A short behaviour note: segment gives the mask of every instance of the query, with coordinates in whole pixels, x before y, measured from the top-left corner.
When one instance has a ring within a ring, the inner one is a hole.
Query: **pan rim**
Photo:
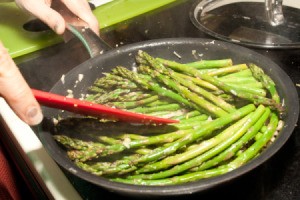
[[[84,180],[92,183],[98,186],[117,192],[127,195],[152,196],[169,196],[189,194],[206,190],[235,179],[251,171],[269,159],[280,150],[280,149],[290,137],[298,120],[299,112],[299,102],[297,101],[298,97],[297,91],[292,81],[286,73],[274,62],[268,58],[250,49],[234,44],[217,40],[197,38],[167,38],[163,39],[158,39],[145,41],[124,46],[109,51],[99,56],[90,59],[76,67],[67,73],[66,78],[70,72],[72,73],[82,66],[85,65],[91,65],[101,59],[106,59],[113,55],[118,54],[124,50],[128,49],[131,51],[149,47],[155,48],[156,46],[167,45],[171,46],[178,45],[183,43],[187,44],[219,45],[223,45],[229,48],[235,48],[244,50],[259,58],[271,63],[272,69],[278,73],[285,79],[284,82],[289,89],[289,94],[291,97],[290,101],[293,108],[293,114],[288,116],[291,122],[288,127],[285,127],[285,134],[281,134],[274,143],[270,146],[258,157],[253,159],[244,165],[235,170],[219,176],[178,185],[158,186],[149,186],[133,185],[115,182],[109,180],[89,173],[79,168],[74,169],[74,166],[65,166],[61,163],[65,163],[63,159],[52,154],[53,148],[47,140],[48,138],[44,137],[45,132],[43,131],[38,132],[38,135],[46,149],[53,159],[66,170],[76,176]],[[61,83],[56,83],[53,88],[57,87]]]

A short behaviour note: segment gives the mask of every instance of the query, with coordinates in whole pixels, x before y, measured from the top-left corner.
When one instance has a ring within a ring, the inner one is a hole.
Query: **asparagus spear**
[[[239,156],[233,161],[228,164],[229,167],[232,168],[236,169],[238,167],[244,164],[252,158],[256,156],[266,145],[271,138],[272,138],[276,131],[279,120],[277,114],[275,113],[271,113],[270,121],[266,131],[263,134],[259,140],[255,141],[256,142],[252,145]]]
[[[139,56],[147,61],[151,67],[161,74],[156,73],[148,69],[149,73],[158,77],[161,81],[175,89],[180,93],[181,93],[185,94],[187,98],[189,98],[194,101],[195,103],[199,102],[199,104],[198,105],[215,114],[217,114],[217,116],[222,116],[224,113],[220,111],[220,113],[216,111],[220,110],[219,109],[210,104],[204,101],[200,101],[201,99],[200,97],[199,100],[195,102],[195,98],[196,100],[197,98],[195,95],[188,93],[188,91],[179,85],[181,84],[185,86],[189,89],[201,95],[211,101],[224,110],[228,112],[232,112],[235,111],[235,108],[222,99],[208,92],[200,87],[198,87],[192,82],[188,81],[177,76],[173,73],[173,70],[168,70],[162,65],[153,58],[146,53],[144,52],[139,51]],[[162,75],[163,73],[164,74],[172,78],[178,82],[179,84],[174,83],[166,77]],[[143,68],[141,69],[147,70],[147,68]]]
[[[194,62],[182,64],[188,67],[192,67],[198,69],[216,68],[218,68],[227,67],[232,65],[232,60],[230,59],[223,59],[221,60],[202,60]],[[170,66],[180,64],[176,62],[160,58],[157,58],[157,60],[158,60],[166,65]]]
[[[102,94],[106,92],[106,90],[102,88],[100,88],[96,86],[93,86],[89,87],[88,91],[91,93]],[[92,96],[94,95],[89,94]]]
[[[77,161],[74,163],[79,167],[86,171],[98,176],[101,176],[107,174],[117,174],[121,175],[123,173],[128,173],[133,171],[137,168],[134,166],[130,166],[129,164],[125,164],[118,166],[118,168],[111,167],[111,163],[99,162],[98,162],[94,164],[88,164],[83,162]],[[131,157],[134,158],[134,156]]]
[[[65,135],[55,135],[53,136],[55,140],[65,146],[66,148],[70,149],[83,150],[87,150],[87,149],[95,147],[96,148],[103,148],[106,146],[104,145],[99,143],[95,143],[91,141],[90,142],[86,142],[82,140],[74,138],[71,138]]]
[[[196,119],[191,118],[190,120],[186,120],[181,123],[177,125],[177,128],[183,129],[177,131],[160,135],[145,138],[141,138],[138,140],[131,141],[127,143],[116,141],[115,139],[104,136],[93,136],[96,138],[107,143],[111,143],[113,145],[107,146],[99,143],[93,142],[88,142],[81,140],[59,135],[60,136],[55,136],[55,139],[62,144],[67,147],[75,150],[69,152],[69,155],[72,160],[78,160],[82,161],[91,160],[92,158],[96,158],[100,156],[104,156],[117,153],[126,150],[126,149],[140,147],[146,145],[150,145],[154,144],[161,143],[171,142],[183,136],[190,132],[193,128],[201,126],[201,122],[200,124],[199,121],[207,119],[207,116],[204,115],[195,117]],[[191,124],[191,119],[195,120]],[[76,150],[86,150],[81,152]],[[172,127],[169,129],[172,130]]]
[[[147,97],[147,98],[135,101],[125,102],[110,102],[105,104],[112,107],[114,107],[112,106],[122,109],[132,109],[142,105],[144,105],[148,103],[153,102],[159,99],[159,96],[157,95],[152,95],[154,96]]]
[[[114,144],[108,146],[95,142],[87,142],[80,140],[72,141],[75,139],[69,138],[67,142],[62,143],[60,138],[56,140],[66,146],[76,146],[72,144],[76,142],[77,146],[76,150],[71,150],[68,154],[70,159],[74,160],[85,161],[90,160],[94,158],[98,158],[100,156],[105,156],[121,152],[127,149],[135,148],[147,145],[172,142],[185,135],[186,135],[192,131],[188,129],[179,130],[174,132],[149,137],[138,140],[129,141],[125,142],[118,143],[120,142],[114,142]],[[108,138],[100,136],[99,138],[102,140],[105,139],[106,143],[108,140]],[[79,150],[85,150],[83,151],[77,151]]]
[[[72,160],[78,161],[82,162],[87,161],[92,159],[97,158],[100,156],[105,156],[113,154],[117,152],[123,151],[123,146],[118,145],[114,145],[106,146],[102,144],[95,142],[87,142],[81,141],[81,143],[88,145],[88,143],[94,143],[91,145],[83,151],[81,150],[76,150],[78,149],[68,151],[68,157]]]
[[[195,181],[201,179],[213,177],[224,174],[230,171],[230,169],[226,166],[222,166],[217,168],[209,170],[191,173],[186,174],[163,179],[152,180],[136,179],[116,178],[111,178],[110,180],[117,182],[125,183],[128,184],[141,185],[154,186],[173,185],[181,184],[183,183]]]
[[[171,104],[169,103],[173,103],[175,102],[168,99],[166,100],[160,97],[159,99],[153,102],[146,104],[145,107],[152,107],[166,105]]]
[[[228,103],[220,97],[219,96],[215,96],[214,94],[207,91],[206,90],[196,86],[196,85],[189,81],[176,76],[172,73],[170,73],[170,77],[171,77],[176,80],[181,84],[185,86],[190,89],[190,90],[195,92],[200,95],[201,95],[209,100],[224,110],[228,112],[232,112],[236,110],[234,106]]]
[[[219,92],[220,93],[219,89],[214,85],[201,79],[196,78],[191,76],[189,76],[185,74],[179,73],[174,71],[174,73],[175,75],[184,79],[192,81],[193,83],[202,87],[210,90]]]
[[[135,151],[136,153],[144,155],[147,154],[151,153],[152,150],[151,149],[143,148],[139,148],[141,149],[136,149]]]
[[[183,137],[176,141],[170,144],[168,147],[155,149],[152,154],[145,155],[138,159],[135,163],[143,163],[157,160],[165,157],[177,151],[177,150],[185,145],[189,144],[194,141],[203,136],[212,132],[212,131],[220,129],[226,125],[232,122],[241,118],[251,112],[255,109],[255,106],[251,104],[248,105],[243,107],[232,113],[228,114],[225,116],[214,120],[209,123],[204,124],[201,128],[189,133]]]
[[[264,89],[253,87],[250,83],[250,85],[248,84],[240,85],[229,83],[226,84],[237,91],[245,92],[250,93],[254,95],[260,96],[262,97],[266,97],[266,95],[267,95],[265,90]]]
[[[135,101],[150,97],[151,96],[155,95],[154,94],[145,92],[146,91],[135,91],[131,92],[127,94],[123,95],[120,98],[119,96],[119,101]],[[149,104],[148,102],[147,106]]]
[[[156,171],[163,169],[182,163],[191,159],[218,145],[220,143],[228,138],[232,137],[233,134],[238,134],[238,137],[242,135],[260,118],[263,113],[265,109],[264,106],[259,106],[256,110],[253,115],[247,117],[224,130],[223,132],[210,139],[204,141],[197,145],[193,148],[183,153],[168,157],[158,162],[146,165],[142,168],[137,171],[138,173],[142,173]],[[185,163],[189,163],[184,166],[189,166],[190,169],[190,164],[191,163],[187,162]],[[192,162],[194,165],[198,163],[199,165],[198,159],[197,162]],[[179,168],[178,166],[175,168]]]
[[[105,143],[109,145],[113,145],[122,143],[122,141],[111,137],[105,136],[99,136],[95,138],[97,138],[97,140],[98,140]]]
[[[124,133],[126,134],[122,134],[118,136],[118,138],[123,139],[129,138],[131,140],[139,140],[148,138],[148,136],[146,136],[134,134]]]
[[[160,105],[162,106],[148,107],[138,107],[131,110],[129,111],[132,111],[140,113],[148,113],[160,111],[176,111],[182,108],[181,107],[179,104],[172,103],[174,104]]]
[[[117,88],[119,89],[114,90],[110,92],[104,93],[106,94],[94,95],[89,95],[86,99],[86,100],[95,102],[96,103],[103,104],[107,102],[116,100],[117,99],[122,95],[125,94],[127,94],[131,91],[127,89],[124,90],[124,89]]]
[[[212,159],[206,162],[201,164],[196,170],[198,171],[208,169],[219,164],[219,163],[232,158],[236,153],[239,150],[245,145],[259,132],[270,115],[270,109],[268,108],[266,108],[266,110],[257,123],[250,129],[248,131],[245,135],[227,149]]]
[[[177,64],[175,65],[167,65],[172,69],[184,72],[188,74],[193,75],[210,83],[220,88],[226,92],[228,92],[243,99],[246,99],[258,105],[261,104],[268,106],[280,112],[282,112],[284,109],[281,105],[272,99],[255,95],[234,89],[225,83],[221,81],[220,81],[216,78],[205,74],[201,74],[198,70],[191,68],[184,67],[186,66],[182,64]],[[147,54],[149,56],[146,52],[139,51],[139,55],[143,55]],[[161,63],[164,64],[166,63]]]
[[[145,76],[132,72],[123,67],[117,67],[115,71],[117,71],[124,76],[137,83],[142,87],[146,89],[152,90],[156,92],[156,93],[170,98],[178,102],[188,106],[192,107],[192,106],[189,101],[185,99],[178,94],[177,94],[174,92],[161,87],[161,86],[153,81],[145,80],[144,78]]]
[[[273,100],[274,98],[275,102],[280,103],[280,98],[276,89],[276,86],[274,82],[269,76],[265,74],[263,70],[256,65],[252,63],[248,65],[249,66],[253,74],[253,76],[261,82],[262,82],[263,85],[270,93]]]
[[[248,77],[252,76],[252,73],[250,69],[248,68],[249,69],[245,69],[238,72],[232,73],[225,75],[221,76],[220,78],[224,79],[228,79],[236,77]]]
[[[240,76],[226,77],[222,76],[224,77],[219,77],[217,78],[221,81],[223,81],[227,83],[236,83],[245,84],[260,83],[256,86],[261,86],[261,83],[260,82],[256,80],[253,76],[241,77]]]
[[[130,162],[130,165],[134,166],[140,163],[145,163],[153,161],[166,157],[171,154],[175,152],[182,147],[198,139],[198,138],[210,133],[215,130],[217,130],[230,123],[243,117],[251,112],[255,109],[254,105],[250,104],[232,113],[231,113],[224,117],[216,119],[210,122],[205,124],[196,130],[194,131],[181,130],[184,136],[177,140],[171,143],[165,147],[160,147],[153,150],[151,154],[144,155],[134,160],[120,160],[114,163],[115,167],[111,166],[110,170],[117,172],[124,170],[123,166],[127,166]],[[126,148],[130,148],[135,145],[136,146],[140,145],[141,141],[133,141],[125,145],[113,145],[108,148],[104,149],[94,148],[89,148],[90,151],[83,151],[85,152],[75,150],[68,153],[69,157],[74,160],[84,161],[88,160],[92,158],[97,158],[102,152],[106,155],[122,151]],[[173,138],[168,137],[168,141]]]
[[[228,113],[221,108],[211,103],[200,96],[192,92],[185,87],[181,85],[169,78],[164,75],[161,74],[157,71],[152,70],[149,68],[145,67],[141,67],[141,70],[145,71],[149,74],[150,74],[155,78],[162,82],[169,87],[175,90],[184,97],[188,99],[194,103],[208,112],[216,116],[223,116],[227,114]],[[233,108],[230,106],[224,101],[216,97],[216,102],[223,105],[228,105],[228,107]],[[211,94],[200,89],[196,90],[199,92],[200,91],[205,94],[211,98],[213,98]],[[158,67],[160,66],[156,66],[156,68]],[[192,83],[189,84],[192,85]]]
[[[154,71],[146,67],[141,66],[140,69],[147,72],[152,75],[158,78],[158,79],[179,92],[185,94],[185,96],[196,103],[203,108],[217,115],[217,116],[221,116],[226,113],[224,112],[218,108],[206,101],[202,101],[202,100],[199,96],[199,98],[195,95],[191,94],[190,92],[180,85],[181,84],[191,90],[201,95],[209,100],[214,103],[222,109],[228,112],[232,112],[235,111],[235,107],[229,104],[221,98],[199,87],[192,82],[190,81],[177,76],[173,72],[172,70],[168,70],[158,63],[157,63],[150,57],[149,57],[145,54],[142,55],[144,56],[151,65],[157,71]],[[173,78],[174,82],[168,78],[169,77]],[[162,72],[164,74],[162,74],[158,72]]]
[[[169,178],[155,180],[133,179],[116,178],[111,180],[130,184],[149,185],[171,185],[184,183],[194,181],[205,178],[208,178],[224,174],[236,169],[247,162],[254,157],[259,153],[271,138],[276,130],[278,122],[278,118],[276,114],[272,113],[268,127],[267,131],[263,135],[259,140],[254,143],[246,150],[242,153],[235,159],[229,163],[221,166],[217,168],[208,169],[208,170],[185,174]]]
[[[183,121],[181,120],[186,119],[187,119],[197,116],[201,114],[198,110],[192,110],[194,111],[189,111],[191,112],[186,113],[183,115],[176,117],[172,118],[175,119]]]
[[[202,146],[200,145],[194,145],[190,147],[187,151],[181,154],[177,154],[174,156],[170,156],[163,160],[156,163],[146,165],[136,171],[137,175],[126,176],[127,179],[140,179],[149,180],[160,179],[170,177],[174,175],[179,174],[193,167],[197,166],[206,160],[212,157],[221,151],[228,145],[228,141],[232,142],[232,138],[236,139],[237,138],[232,136],[229,140],[226,141],[226,145],[223,145],[222,148],[216,147],[209,150],[212,146],[212,142],[208,142],[205,148],[206,141],[202,142]],[[232,134],[234,133],[238,138],[244,132],[239,130],[239,134],[235,134],[235,133],[249,118],[251,114],[248,115],[236,123],[226,130],[227,134],[231,132]],[[198,150],[199,155],[192,159],[188,160],[189,158],[184,156],[189,152],[195,151],[199,147],[200,152]],[[165,165],[167,160],[173,160],[175,164],[171,163],[169,166]],[[174,166],[173,167],[165,170],[163,169],[170,166]],[[158,171],[152,174],[148,173],[154,171]],[[215,145],[218,145],[216,141]],[[209,140],[212,141],[212,139]]]
[[[239,65],[229,66],[231,67],[226,67],[214,70],[211,71],[206,73],[207,75],[212,76],[219,76],[227,74],[241,71],[246,69],[249,67],[245,64],[237,64]]]
[[[103,80],[103,81],[95,83],[94,85],[101,88],[107,88],[105,89],[116,88],[133,89],[137,88],[137,85],[132,82],[128,81],[124,81],[110,80]]]

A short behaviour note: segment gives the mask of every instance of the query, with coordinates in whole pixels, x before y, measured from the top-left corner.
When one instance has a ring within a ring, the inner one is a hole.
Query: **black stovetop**
[[[176,197],[176,199],[219,199],[217,198],[230,199],[259,200],[300,200],[300,128],[296,127],[291,137],[281,150],[265,163],[249,173],[224,185],[218,187],[212,190],[180,197]],[[192,37],[211,38],[209,36],[195,28],[189,18],[189,14],[191,7],[195,2],[194,0],[179,0],[174,3],[117,25],[108,29],[102,31],[102,36],[112,45],[122,45],[151,39],[179,37]],[[61,75],[65,73],[89,57],[83,47],[78,42],[74,41],[66,44],[59,44],[28,56],[23,57],[16,60],[25,78],[32,87],[46,91],[50,89],[52,85],[60,79]],[[268,57],[278,64],[290,77],[295,84],[300,83],[300,49],[283,50],[267,49],[252,49]],[[66,174],[76,189],[77,189],[84,199],[103,199],[107,198],[112,199],[132,199],[129,197],[120,196],[86,182],[68,174]],[[300,93],[300,87],[297,87],[298,93]],[[175,199],[174,196],[169,199]]]

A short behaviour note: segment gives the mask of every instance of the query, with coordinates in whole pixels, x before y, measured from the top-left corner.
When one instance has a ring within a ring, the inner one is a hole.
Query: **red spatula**
[[[55,94],[34,89],[32,89],[33,94],[39,103],[45,106],[49,107],[56,108],[80,114],[98,117],[101,117],[134,123],[151,124],[160,124],[177,123],[180,121],[169,119],[156,117],[135,113],[117,109],[106,106],[85,101]]]

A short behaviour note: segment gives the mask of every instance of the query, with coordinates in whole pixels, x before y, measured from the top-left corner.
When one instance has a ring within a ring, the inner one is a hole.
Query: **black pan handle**
[[[67,28],[68,30],[83,43],[88,52],[91,57],[94,57],[103,53],[104,52],[109,50],[113,48],[108,44],[100,37],[89,28],[81,26],[76,26],[69,24],[68,23]]]

